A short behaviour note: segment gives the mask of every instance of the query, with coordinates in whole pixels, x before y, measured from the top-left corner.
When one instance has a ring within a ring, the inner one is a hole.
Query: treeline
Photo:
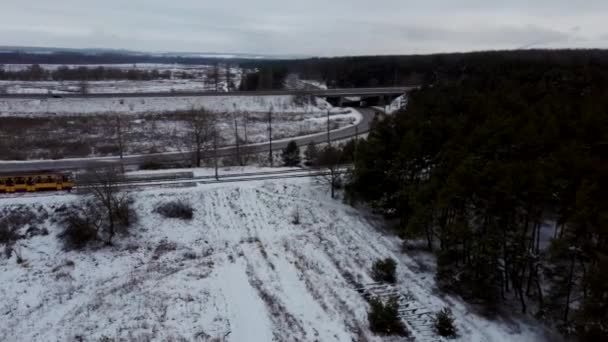
[[[243,91],[266,90],[276,90],[284,88],[285,80],[289,72],[289,68],[282,66],[269,66],[265,65],[250,73],[244,75],[239,89]]]
[[[10,52],[0,52],[0,64],[84,64],[124,64],[147,63],[170,64],[205,65],[209,65],[223,60],[222,58],[202,57],[186,57],[155,55],[100,52],[102,53],[66,52],[60,51],[48,53],[34,53],[22,51],[12,51]],[[239,61],[243,59],[235,59],[231,61]]]
[[[169,79],[174,78],[187,79],[194,78],[194,75],[184,72],[173,73],[169,70],[161,71],[154,69],[149,70],[132,68],[128,69],[110,68],[101,66],[97,67],[86,67],[82,66],[69,68],[71,67],[63,66],[53,70],[46,69],[37,64],[32,65],[19,71],[13,71],[5,70],[0,64],[0,80],[21,81],[44,81],[48,80],[59,81],[66,81],[87,80],[91,81],[112,80],[146,80]]]
[[[254,61],[242,61],[241,66],[245,68],[263,70],[267,73],[273,73],[280,70],[276,78],[285,70],[289,73],[298,73],[301,78],[323,81],[331,88],[420,85],[446,81],[454,81],[481,74],[488,75],[490,70],[501,72],[515,71],[526,66],[539,65],[542,70],[544,64],[567,67],[577,66],[582,64],[608,66],[608,50],[520,50],[518,51],[501,51],[470,53],[459,53],[428,55],[344,57],[328,58],[317,58],[296,60]]]
[[[441,287],[492,309],[503,303],[516,304],[523,311],[559,324],[563,332],[576,334],[581,340],[598,341],[608,336],[608,204],[606,193],[608,186],[608,71],[605,51],[546,53],[543,59],[525,53],[509,55],[492,55],[486,60],[483,54],[473,54],[468,61],[477,60],[477,65],[450,76],[412,93],[406,110],[376,123],[367,140],[358,145],[355,174],[349,188],[350,195],[368,201],[379,211],[399,222],[398,229],[405,239],[422,239],[430,250],[436,252],[438,265],[436,276]]]

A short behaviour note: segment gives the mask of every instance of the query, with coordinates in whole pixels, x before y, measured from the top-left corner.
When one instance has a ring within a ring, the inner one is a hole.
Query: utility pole
[[[214,157],[215,175],[215,179],[218,180],[219,180],[218,169],[218,159],[217,152],[218,148],[217,139],[217,128],[215,128],[214,131]]]
[[[248,122],[249,114],[248,112],[244,112],[243,116],[244,118],[244,137],[245,143],[247,146],[248,142],[247,124]]]
[[[330,111],[328,108],[327,113],[327,141],[328,145],[331,145],[330,130]]]
[[[356,166],[357,155],[358,149],[358,134],[359,134],[358,130],[358,126],[355,126],[355,142],[354,151],[353,162]]]
[[[119,114],[117,114],[116,117],[116,129],[118,141],[120,158],[121,170],[123,174],[125,172],[123,158],[124,154],[123,149],[124,145],[123,144],[122,127],[121,120]]]
[[[272,168],[273,164],[273,159],[272,140],[272,108],[268,113],[269,134],[269,157],[270,165]]]
[[[236,116],[234,120],[235,135],[236,147],[237,157],[237,161],[240,166],[242,166],[242,163],[240,153],[240,149],[238,131],[238,126]]]

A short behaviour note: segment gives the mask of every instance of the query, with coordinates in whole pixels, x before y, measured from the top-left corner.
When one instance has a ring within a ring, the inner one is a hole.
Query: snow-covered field
[[[204,80],[196,79],[168,79],[166,80],[134,81],[125,80],[109,81],[91,81],[87,83],[87,89],[88,93],[128,93],[151,92],[194,92],[211,91],[213,86]],[[79,93],[81,86],[81,82],[77,81],[0,81],[0,87],[6,94],[56,94]],[[225,89],[225,85],[221,84],[219,89]]]
[[[118,150],[115,120],[105,114],[69,115],[59,115],[30,114],[1,118],[0,135],[0,160],[53,159],[116,155]],[[192,149],[189,133],[191,129],[185,116],[181,113],[170,112],[163,114],[148,113],[124,115],[121,121],[122,141],[125,154],[139,154],[188,151]],[[263,111],[257,112],[239,112],[234,110],[230,113],[221,113],[218,117],[217,128],[219,135],[218,145],[223,146],[236,144],[235,123],[238,129],[239,143],[244,144],[268,142],[268,113]],[[294,106],[289,109],[301,108],[302,112],[289,112],[277,111],[272,114],[273,141],[324,132],[327,128],[327,111],[321,111],[319,106],[300,107]],[[332,108],[329,113],[330,129],[335,130],[358,124],[362,118],[361,114],[355,110],[342,108]],[[29,139],[23,140],[23,135]],[[303,111],[310,108],[310,112]]]
[[[391,257],[398,261],[398,283],[394,288],[410,306],[434,312],[445,306],[452,307],[461,336],[456,341],[543,341],[542,332],[531,324],[514,319],[508,322],[492,322],[476,314],[458,299],[438,295],[431,270],[421,267],[418,260],[401,252],[401,241],[375,228],[379,221],[335,200],[330,199],[325,185],[309,179],[201,186],[192,188],[145,190],[133,193],[135,207],[140,218],[129,235],[117,241],[116,246],[77,252],[64,252],[57,236],[61,228],[55,219],[64,205],[78,198],[74,195],[60,195],[44,197],[0,198],[0,215],[18,207],[32,208],[37,217],[21,229],[23,233],[34,228],[49,230],[47,235],[37,235],[19,241],[17,249],[24,261],[18,265],[14,252],[10,259],[0,256],[0,341],[98,341],[103,338],[130,341],[379,341],[386,340],[371,334],[367,322],[368,304],[356,289],[359,285],[372,290],[369,269],[377,258]],[[184,221],[164,218],[153,212],[157,204],[177,198],[189,201],[195,209],[193,221]],[[417,341],[438,341],[428,327],[412,316],[406,322]],[[300,211],[301,223],[293,224],[293,212]]]
[[[63,67],[67,67],[71,69],[82,67],[93,68],[101,67],[125,70],[129,70],[133,69],[138,70],[152,70],[178,72],[186,71],[195,72],[211,68],[211,65],[183,64],[144,63],[137,63],[133,64],[129,63],[124,63],[120,64],[38,64],[42,69],[49,70],[56,70]],[[24,71],[32,66],[29,64],[3,64],[2,68],[7,71],[11,72]]]
[[[161,73],[169,73],[172,78],[166,79],[139,81],[122,80],[92,81],[86,82],[88,93],[127,93],[150,92],[210,91],[215,90],[215,82],[211,80],[214,66],[210,65],[155,64],[149,63],[136,64],[64,65],[71,69],[82,67],[93,69],[99,67],[124,70],[133,70],[148,71],[155,70]],[[11,94],[56,94],[77,93],[81,92],[81,81],[4,81],[0,80],[0,92]],[[230,80],[238,90],[245,71],[238,66],[230,66]],[[228,91],[228,83],[226,77],[226,65],[219,65],[218,90],[223,91]],[[32,66],[25,64],[6,64],[0,66],[4,70],[11,72],[26,70]],[[64,66],[56,64],[44,64],[39,66],[46,70],[52,71]]]
[[[25,116],[72,115],[114,113],[134,114],[143,113],[158,113],[204,107],[210,110],[218,112],[237,112],[241,111],[254,112],[266,112],[270,110],[274,112],[295,113],[323,112],[331,107],[325,101],[318,99],[304,103],[298,103],[292,94],[283,96],[224,96],[186,97],[144,97],[114,98],[65,98],[31,99],[0,98],[0,116]]]

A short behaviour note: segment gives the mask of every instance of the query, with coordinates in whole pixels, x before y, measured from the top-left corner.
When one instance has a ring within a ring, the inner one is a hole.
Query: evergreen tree
[[[397,297],[391,297],[386,304],[379,299],[375,298],[370,301],[370,310],[368,313],[368,319],[371,331],[377,334],[384,335],[392,335],[407,336],[408,333],[399,316],[399,305]]]
[[[305,165],[308,166],[313,166],[315,163],[318,157],[318,150],[316,145],[312,142],[310,142],[307,146],[307,147],[304,153],[305,153],[305,160],[306,158]]]
[[[436,333],[441,336],[446,337],[455,337],[457,334],[457,329],[454,323],[454,318],[450,309],[448,308],[444,308],[436,314],[434,321],[434,325]]]
[[[282,151],[282,159],[285,166],[294,167],[299,166],[301,162],[300,153],[300,148],[298,147],[296,142],[292,140],[288,144]]]
[[[608,184],[605,147],[608,136],[608,97],[601,95],[608,93],[608,69],[600,67],[603,62],[590,62],[589,56],[570,59],[564,54],[556,57],[515,58],[511,56],[502,61],[480,58],[478,64],[456,80],[443,80],[411,92],[406,109],[395,115],[374,122],[367,139],[359,143],[349,196],[365,200],[377,211],[398,222],[403,238],[425,238],[429,248],[437,254],[437,281],[443,289],[454,291],[467,299],[493,309],[503,301],[519,303],[520,311],[562,323],[566,332],[577,331],[580,337],[592,340],[605,333],[608,291],[605,285],[606,264],[605,257],[608,253],[608,201],[605,194]]]

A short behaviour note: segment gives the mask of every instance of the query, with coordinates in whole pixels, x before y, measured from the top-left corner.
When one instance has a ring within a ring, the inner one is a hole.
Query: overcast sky
[[[216,52],[237,52],[267,54],[332,55],[373,54],[404,54],[499,49],[512,49],[524,47],[591,47],[608,48],[608,0],[371,0],[157,0],[1,0],[0,21],[0,45],[41,46],[80,48],[116,48],[149,51]]]

